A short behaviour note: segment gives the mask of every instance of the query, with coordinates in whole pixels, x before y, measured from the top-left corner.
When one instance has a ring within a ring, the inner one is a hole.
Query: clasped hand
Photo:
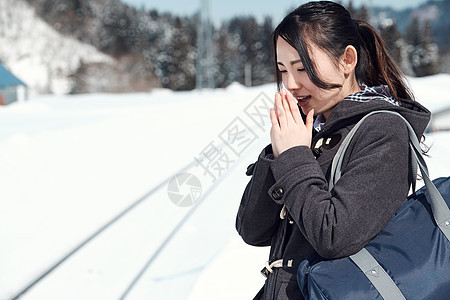
[[[295,146],[306,146],[310,147],[312,136],[314,110],[312,109],[307,113],[306,124],[304,123],[300,113],[297,101],[292,94],[283,89],[275,95],[275,105],[270,111],[270,117],[272,125],[270,135],[274,157],[276,157],[286,150]]]

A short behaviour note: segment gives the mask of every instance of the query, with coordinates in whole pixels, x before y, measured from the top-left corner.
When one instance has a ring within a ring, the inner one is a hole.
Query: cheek
[[[310,80],[308,76],[307,75],[303,81],[303,85],[308,91],[313,92],[319,90],[319,87],[318,87]]]
[[[345,78],[344,74],[341,70],[337,68],[332,65],[328,65],[325,67],[321,68],[320,74],[325,82],[341,84]]]
[[[339,89],[328,90],[324,90],[320,89],[319,95],[320,99],[320,105],[324,107],[325,108],[327,108],[336,104],[340,97],[339,90]]]
[[[320,92],[320,88],[313,83],[306,73],[305,71],[304,74],[302,76],[302,85],[305,90],[306,90],[307,94],[318,95]]]
[[[296,83],[300,85],[301,87],[307,89],[305,90],[311,91],[315,89],[313,88],[316,88],[315,84],[311,81],[306,72],[307,71],[303,71],[301,72],[297,72],[294,77],[296,81]]]
[[[286,86],[287,78],[287,77],[286,73],[281,73],[281,80],[284,86]]]

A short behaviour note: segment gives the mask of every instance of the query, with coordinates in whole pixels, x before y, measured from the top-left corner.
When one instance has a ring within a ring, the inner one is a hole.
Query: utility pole
[[[213,53],[212,30],[212,24],[210,20],[209,0],[200,0],[200,13],[199,20],[197,28],[197,49],[196,72],[196,89],[209,88],[214,88],[215,86],[213,70]]]
[[[251,72],[252,66],[250,62],[246,62],[245,65],[244,73],[245,81],[245,86],[250,87],[252,86],[252,70]]]

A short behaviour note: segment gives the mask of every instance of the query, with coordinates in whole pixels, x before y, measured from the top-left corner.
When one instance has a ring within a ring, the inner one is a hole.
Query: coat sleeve
[[[268,194],[268,190],[275,182],[270,166],[274,159],[265,157],[269,154],[272,154],[272,147],[269,145],[262,150],[256,163],[249,166],[246,174],[252,176],[246,187],[242,197],[236,220],[236,229],[246,243],[256,246],[269,246],[273,235],[277,229],[280,218],[279,216],[282,206],[273,201]]]
[[[276,183],[268,190],[269,197],[273,189],[283,188],[284,194],[280,199],[272,199],[279,204],[285,204],[289,213],[312,246],[322,257],[331,259],[352,255],[362,248],[381,231],[402,203],[409,191],[409,143],[407,127],[397,116],[386,114],[377,114],[366,119],[355,134],[344,157],[341,176],[332,191],[328,192],[328,183],[319,165],[308,147],[301,146],[293,147],[280,154],[271,165]]]

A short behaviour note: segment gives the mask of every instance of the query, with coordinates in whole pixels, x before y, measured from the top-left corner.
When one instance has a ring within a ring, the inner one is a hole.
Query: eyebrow
[[[301,59],[296,59],[298,60],[291,61],[290,64],[293,65],[294,65],[301,62]],[[285,65],[281,62],[277,62],[277,64],[284,66]]]

